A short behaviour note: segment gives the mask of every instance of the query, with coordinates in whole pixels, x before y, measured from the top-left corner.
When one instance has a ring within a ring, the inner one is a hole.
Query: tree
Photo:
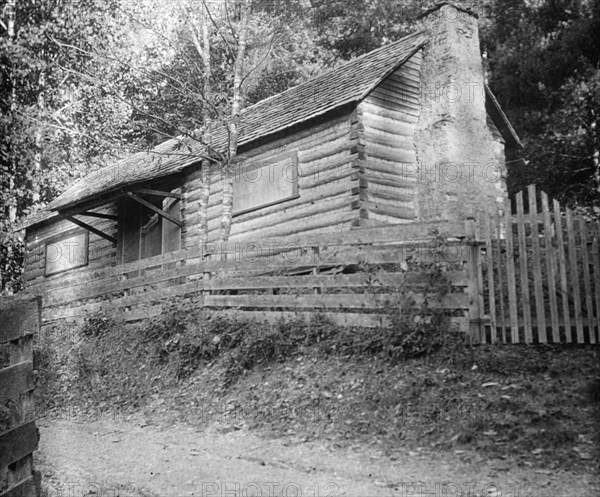
[[[550,194],[568,205],[594,205],[600,201],[600,176],[598,161],[600,142],[598,133],[600,106],[598,96],[598,74],[600,58],[600,1],[548,0],[534,4],[520,0],[510,0],[509,4],[493,2],[488,12],[490,24],[485,34],[491,67],[490,84],[522,138],[529,163],[525,169],[522,165],[509,165],[509,189],[511,193],[521,190],[529,183],[536,183]]]
[[[173,47],[173,53],[167,57],[149,43],[147,51],[160,54],[161,63],[153,62],[143,76],[151,84],[135,83],[136,88],[155,86],[159,91],[143,94],[135,110],[134,121],[140,130],[155,130],[154,136],[149,138],[148,146],[168,137],[183,134],[202,143],[213,159],[217,158],[224,182],[220,231],[220,239],[227,240],[230,234],[233,184],[232,170],[236,164],[239,118],[247,101],[253,102],[287,88],[311,75],[306,69],[305,61],[310,58],[314,67],[322,67],[323,54],[308,35],[308,16],[303,20],[290,22],[290,12],[299,11],[301,3],[296,0],[286,0],[279,4],[258,0],[241,0],[236,3],[202,1],[191,3],[184,1],[171,4],[169,12],[173,22],[167,27],[151,21],[146,22],[159,42]],[[202,190],[200,195],[199,222],[202,242],[206,240],[207,234],[206,212],[208,203],[208,157],[201,161]],[[213,150],[212,136],[220,126],[227,132],[228,145],[224,151]]]
[[[0,281],[0,291],[9,293],[19,289],[21,269],[9,259],[23,259],[23,240],[13,230],[17,221],[54,198],[71,180],[91,168],[101,166],[107,158],[112,157],[127,116],[109,96],[100,94],[96,88],[73,77],[73,73],[85,71],[93,61],[84,52],[94,45],[117,46],[126,30],[118,31],[119,20],[113,5],[94,0],[84,0],[77,5],[77,16],[72,16],[72,4],[61,2],[36,2],[32,0],[13,0],[5,3],[0,20],[0,89],[4,105],[0,105],[0,167],[2,187],[0,198]],[[66,45],[80,47],[81,51],[66,50]]]
[[[307,16],[303,0],[283,0],[279,3],[262,0],[232,2],[208,0],[177,0],[166,4],[155,0],[136,2],[129,0],[83,0],[77,3],[77,16],[73,15],[74,3],[55,0],[40,3],[33,0],[17,0],[15,37],[2,33],[2,93],[16,92],[14,108],[3,108],[0,123],[6,131],[2,151],[3,180],[1,209],[9,213],[10,222],[2,224],[2,234],[11,237],[10,245],[17,243],[12,233],[15,222],[52,200],[73,180],[135,150],[151,148],[169,138],[190,137],[203,143],[212,159],[217,159],[225,177],[221,238],[226,239],[230,233],[232,200],[231,171],[236,161],[239,117],[247,99],[251,103],[283,90],[319,72],[328,56],[327,51],[318,47]],[[205,158],[200,164],[203,183],[200,211],[201,233],[207,238],[206,211],[208,203],[208,162]],[[229,139],[228,147],[219,154],[212,148],[212,135],[218,127],[226,128]]]

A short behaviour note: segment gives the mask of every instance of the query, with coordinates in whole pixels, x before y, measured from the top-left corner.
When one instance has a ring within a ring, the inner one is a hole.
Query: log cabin
[[[247,238],[278,237],[445,219],[461,220],[483,210],[493,211],[506,200],[505,162],[518,156],[522,144],[486,83],[475,13],[445,1],[422,15],[418,32],[388,44],[288,90],[246,108],[241,115],[238,155],[240,160],[234,172],[231,241]],[[26,219],[19,229],[26,229],[26,283],[39,289],[77,273],[80,280],[95,269],[111,267],[200,245],[199,211],[202,182],[199,163],[208,151],[197,141],[182,137],[166,141],[150,151],[137,153],[90,174],[71,185],[46,208]],[[218,240],[221,217],[223,176],[217,160],[209,166],[208,241]],[[227,144],[226,129],[215,129],[213,147],[224,151]]]

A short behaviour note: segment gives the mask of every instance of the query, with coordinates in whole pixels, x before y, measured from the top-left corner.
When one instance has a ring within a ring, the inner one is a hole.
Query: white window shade
[[[298,166],[297,151],[282,154],[262,162],[255,162],[249,161],[239,164],[234,171],[233,192],[233,214],[238,214],[270,205],[296,197],[298,193],[297,168]]]
[[[62,235],[54,241],[47,242],[45,248],[45,275],[48,276],[87,265],[88,263],[88,255],[89,231],[79,231]]]

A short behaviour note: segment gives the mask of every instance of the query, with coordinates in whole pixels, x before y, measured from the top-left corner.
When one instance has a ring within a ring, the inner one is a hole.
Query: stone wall
[[[505,177],[504,144],[488,125],[485,102],[485,83],[476,16],[472,13],[448,3],[444,3],[426,13],[421,19],[421,28],[428,31],[430,40],[423,50],[423,59],[421,67],[421,109],[418,128],[415,138],[416,155],[418,164],[416,214],[418,219],[462,219],[482,211],[494,211],[506,196]]]

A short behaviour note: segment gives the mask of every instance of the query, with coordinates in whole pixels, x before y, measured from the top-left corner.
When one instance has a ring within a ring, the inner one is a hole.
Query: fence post
[[[469,307],[468,313],[469,321],[469,336],[471,343],[479,343],[482,341],[483,309],[482,302],[483,298],[483,282],[481,255],[480,250],[480,244],[476,239],[476,223],[474,218],[470,217],[465,220],[465,226],[467,253],[467,264],[469,284],[468,285]]]

